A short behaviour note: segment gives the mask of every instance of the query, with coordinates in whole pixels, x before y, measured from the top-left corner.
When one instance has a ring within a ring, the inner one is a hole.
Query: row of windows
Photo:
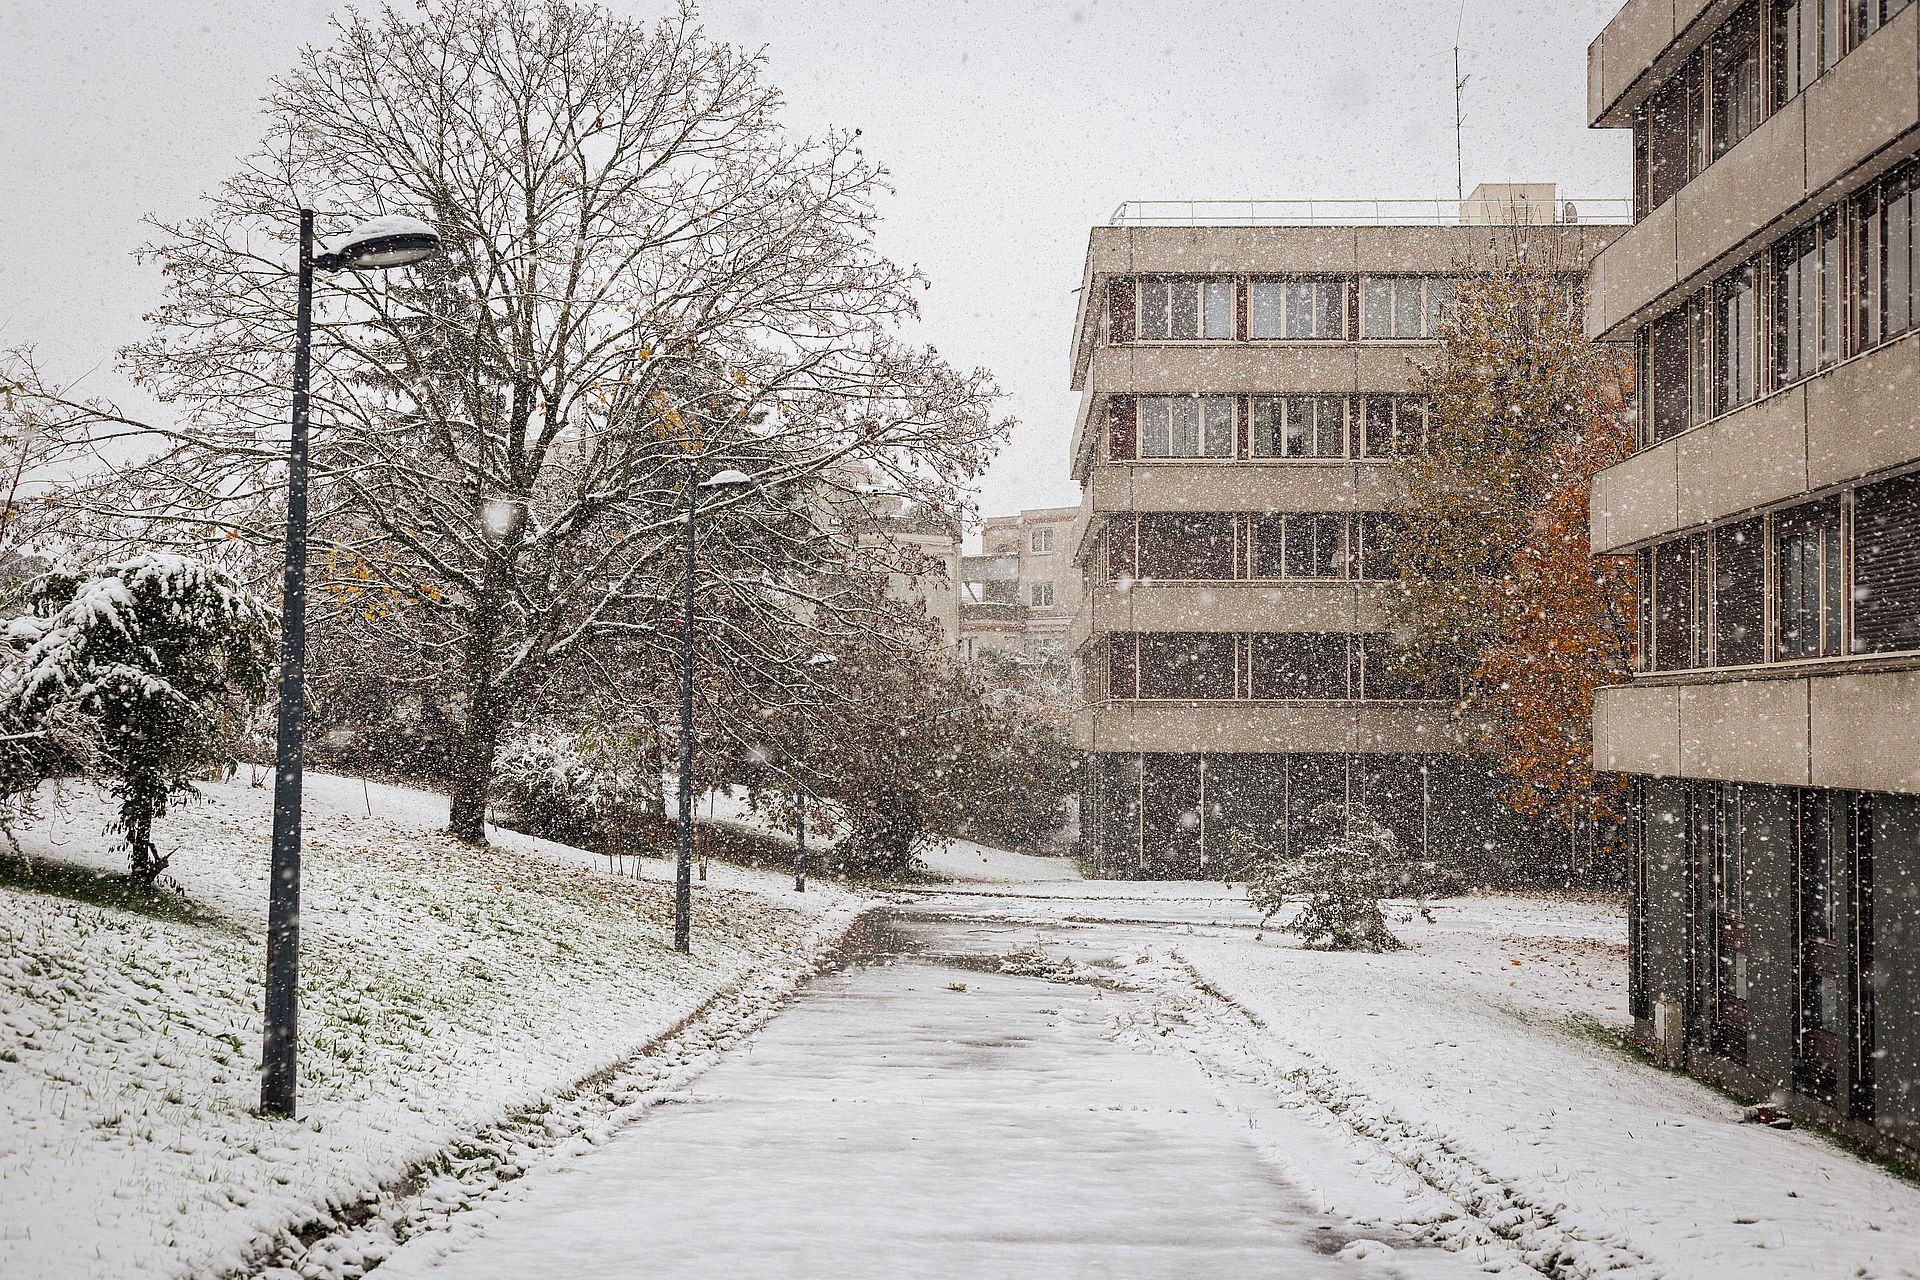
[[[1401,522],[1386,512],[1359,513],[1141,513],[1118,516],[1108,523],[1100,548],[1105,560],[1095,566],[1096,580],[1159,582],[1259,580],[1382,580],[1390,574],[1388,549]]]
[[[1636,119],[1634,132],[1636,217],[1644,217],[1756,129],[1767,116],[1784,106],[1913,0],[1749,0],[1730,15],[1699,50],[1649,100]]]
[[[1394,651],[1388,635],[1302,632],[1296,633],[1122,633],[1110,635],[1087,668],[1091,697],[1102,688],[1114,699],[1385,701],[1423,700],[1429,696],[1420,685],[1395,673]]]
[[[1425,447],[1430,425],[1428,407],[1422,397],[1399,395],[1343,396],[1248,396],[1204,395],[1117,396],[1109,399],[1109,459],[1113,461],[1232,458],[1334,460],[1353,458],[1385,459],[1420,452]]]
[[[1843,205],[1830,209],[1716,280],[1685,303],[1643,327],[1640,337],[1640,395],[1651,411],[1643,415],[1643,444],[1655,443],[1868,348],[1897,337],[1920,324],[1920,162],[1898,170]]]
[[[1317,340],[1425,340],[1435,337],[1455,294],[1453,277],[1408,275],[1269,277],[1148,276],[1112,278],[1108,285],[1108,340],[1113,343],[1184,341]]]
[[[1920,649],[1920,473],[1908,475],[1675,539],[1641,552],[1643,670],[1673,670]]]

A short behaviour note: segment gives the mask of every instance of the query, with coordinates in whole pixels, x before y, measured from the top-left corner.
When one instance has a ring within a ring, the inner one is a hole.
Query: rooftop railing
[[[1396,226],[1625,225],[1632,221],[1632,202],[1627,199],[1554,199],[1386,200],[1212,200],[1125,201],[1115,210],[1110,226]]]

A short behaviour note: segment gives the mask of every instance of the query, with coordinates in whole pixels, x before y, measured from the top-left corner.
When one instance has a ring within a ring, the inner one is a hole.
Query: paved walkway
[[[816,981],[749,1046],[698,1079],[692,1099],[662,1106],[600,1148],[529,1175],[521,1195],[495,1208],[482,1237],[443,1259],[431,1247],[403,1248],[378,1274],[588,1280],[599,1277],[1141,1277],[1354,1275],[1352,1267],[1332,1256],[1346,1241],[1264,1163],[1187,1054],[1150,1052],[1113,1039],[1114,1020],[1143,1013],[1138,997],[1089,985],[1052,982],[972,968],[966,957],[1008,950],[1012,939],[995,925],[907,920],[870,961]]]

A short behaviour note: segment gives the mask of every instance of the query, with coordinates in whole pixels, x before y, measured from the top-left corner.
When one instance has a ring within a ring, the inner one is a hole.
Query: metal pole
[[[263,1113],[291,1118],[296,1113],[300,857],[301,846],[305,558],[306,552],[310,334],[313,275],[313,211],[301,209],[291,434],[290,438],[279,689],[260,1107]]]
[[[694,467],[689,463],[686,479],[688,494],[685,545],[685,570],[682,651],[681,727],[678,848],[676,865],[674,950],[690,952],[692,788],[693,745],[692,740],[692,719],[694,660],[693,630],[695,602],[697,487]]]
[[[804,892],[806,887],[806,843],[805,808],[807,795],[804,778],[807,743],[807,731],[803,713],[800,729],[798,756],[799,768],[796,775],[797,821],[796,829],[797,847],[795,866],[795,892]]]

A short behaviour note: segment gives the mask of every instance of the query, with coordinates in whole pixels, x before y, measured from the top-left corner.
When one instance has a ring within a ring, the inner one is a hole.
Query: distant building
[[[1013,515],[988,518],[982,533],[982,553],[961,558],[958,645],[962,657],[972,658],[993,652],[1041,657],[1065,655],[1070,625],[1082,599],[1082,582],[1073,558],[1080,511],[1078,507],[1030,509]]]
[[[1424,448],[1428,407],[1412,390],[1413,361],[1430,357],[1462,267],[1521,237],[1580,269],[1620,227],[1571,225],[1552,186],[1490,186],[1465,201],[1134,203],[1091,233],[1072,354],[1072,387],[1083,393],[1072,458],[1087,517],[1077,556],[1087,582],[1070,641],[1083,687],[1073,735],[1088,757],[1081,811],[1085,857],[1108,874],[1147,877],[1211,876],[1246,846],[1299,849],[1313,840],[1320,806],[1362,799],[1411,852],[1464,863],[1506,822],[1486,766],[1459,754],[1449,705],[1395,674],[1382,601],[1399,454]]]

